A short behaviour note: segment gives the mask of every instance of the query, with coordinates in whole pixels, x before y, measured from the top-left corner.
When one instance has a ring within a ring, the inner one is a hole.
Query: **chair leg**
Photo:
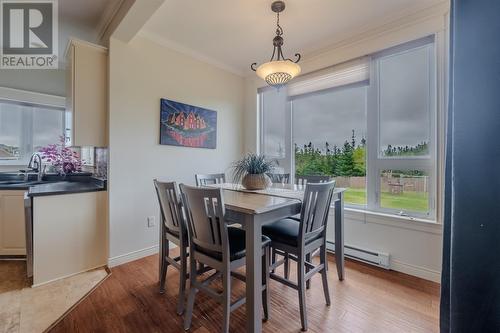
[[[272,250],[272,264],[274,265],[276,262],[277,256],[276,251],[273,247]],[[271,272],[274,273],[275,273],[275,269],[273,268]]]
[[[180,264],[179,279],[179,292],[178,299],[177,314],[181,316],[184,311],[185,294],[187,279],[187,252],[185,247],[181,249],[180,259],[179,264]]]
[[[320,251],[320,263],[324,265],[324,268],[321,270],[322,282],[324,293],[325,299],[327,306],[330,306],[331,302],[330,297],[328,283],[327,265],[326,250],[326,246],[323,246]]]
[[[302,331],[307,331],[308,327],[307,322],[306,303],[305,296],[305,270],[304,255],[300,255],[300,259],[299,259],[297,268],[298,276],[298,288],[299,300],[300,314],[302,329]]]
[[[231,310],[230,311],[231,303],[231,272],[229,267],[227,267],[223,273],[223,301],[222,299],[223,305],[223,320],[222,333],[228,333],[229,331],[230,314]]]
[[[165,291],[165,284],[167,272],[167,270],[169,263],[164,259],[169,256],[169,242],[164,236],[162,232],[162,240],[160,258],[159,280],[160,281],[159,285],[159,289],[160,293],[164,293]]]
[[[270,273],[269,269],[270,255],[270,249],[268,246],[265,250],[265,253],[262,259],[262,282],[265,286],[265,290],[263,290],[262,295],[262,301],[264,313],[264,321],[267,321],[269,319],[270,297]]]
[[[197,289],[192,281],[196,281],[197,276],[196,261],[192,259],[190,261],[190,287],[187,305],[184,321],[184,328],[186,331],[190,329],[195,298],[197,290]]]
[[[289,254],[287,253],[285,253],[284,260],[285,258],[284,267],[284,277],[285,279],[289,279],[290,271],[290,265]]]
[[[306,255],[306,260],[307,262],[311,262],[311,253],[310,253]],[[306,289],[310,289],[310,283],[311,285],[310,279],[306,281]],[[310,269],[309,268],[306,264],[305,268],[306,266],[306,273],[308,273]]]

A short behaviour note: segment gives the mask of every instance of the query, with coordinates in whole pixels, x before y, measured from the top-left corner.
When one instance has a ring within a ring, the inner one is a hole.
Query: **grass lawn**
[[[382,192],[381,201],[381,206],[384,208],[396,209],[419,212],[428,212],[428,193],[422,192],[405,192],[401,194],[393,194],[386,192]],[[344,201],[347,203],[363,205],[366,204],[366,189],[356,189],[350,188],[345,193]]]

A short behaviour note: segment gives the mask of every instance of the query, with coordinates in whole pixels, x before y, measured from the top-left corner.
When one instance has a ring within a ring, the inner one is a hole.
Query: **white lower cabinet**
[[[9,256],[26,255],[25,217],[24,210],[24,191],[6,190],[8,191],[0,191],[0,256]]]
[[[98,192],[91,192],[59,195],[39,196],[33,197],[33,286],[39,285],[95,268],[107,265],[108,252],[107,192],[102,191]]]

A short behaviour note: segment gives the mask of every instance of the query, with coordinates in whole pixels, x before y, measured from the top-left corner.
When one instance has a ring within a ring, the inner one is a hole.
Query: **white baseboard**
[[[59,277],[46,281],[45,281],[38,283],[32,285],[31,288],[34,288],[42,286],[56,281],[74,276],[82,273],[101,268],[105,268],[106,267],[104,263],[103,264],[76,272]]]
[[[442,282],[441,281],[441,272],[424,267],[410,264],[402,262],[397,260],[391,259],[390,264],[390,268],[393,270],[417,277],[438,283]]]
[[[155,245],[150,247],[134,251],[128,253],[113,257],[108,259],[108,267],[114,267],[120,265],[148,256],[152,255],[157,254],[159,250],[159,245]]]

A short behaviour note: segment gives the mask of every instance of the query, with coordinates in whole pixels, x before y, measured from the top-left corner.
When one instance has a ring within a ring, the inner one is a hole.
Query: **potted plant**
[[[51,144],[47,146],[40,149],[39,151],[42,155],[42,159],[53,167],[58,174],[63,175],[74,173],[82,171],[82,162],[79,155],[70,148],[65,146],[65,141],[64,137],[60,137],[59,144]]]
[[[253,153],[249,153],[240,160],[235,162],[232,167],[233,169],[234,181],[243,185],[247,190],[261,190],[268,187],[272,184],[271,180],[267,175],[267,173],[271,173],[275,166],[275,161],[266,160],[266,158],[262,155],[257,155]]]

